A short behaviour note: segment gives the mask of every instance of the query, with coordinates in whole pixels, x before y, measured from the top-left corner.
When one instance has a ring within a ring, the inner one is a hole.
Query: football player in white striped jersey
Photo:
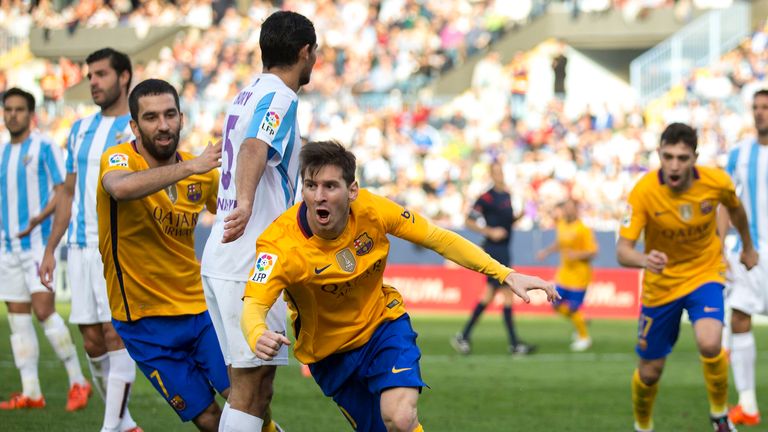
[[[0,287],[0,299],[6,301],[11,332],[11,345],[15,363],[21,374],[22,392],[13,394],[9,400],[0,402],[0,409],[7,410],[45,407],[45,401],[40,388],[38,373],[39,346],[31,315],[32,310],[41,323],[46,336],[58,357],[63,361],[69,376],[70,389],[66,408],[70,412],[87,406],[91,386],[84,378],[69,330],[61,317],[55,310],[54,293],[40,283],[37,272],[51,225],[50,217],[55,207],[55,195],[60,193],[64,179],[64,169],[60,148],[44,135],[30,130],[35,108],[35,99],[29,92],[13,87],[3,95],[4,120],[12,139],[0,147],[0,202],[3,238],[0,256],[0,278],[4,279]]]
[[[106,402],[102,432],[140,431],[127,408],[131,387],[135,379],[136,367],[112,325],[101,257],[98,248],[98,229],[96,209],[96,193],[101,155],[108,148],[134,139],[129,124],[128,93],[132,77],[132,68],[129,56],[109,48],[104,48],[90,54],[86,59],[92,100],[101,108],[99,112],[75,122],[67,140],[66,176],[62,193],[57,203],[53,226],[43,260],[40,266],[40,278],[43,284],[50,287],[55,263],[54,250],[68,228],[68,264],[67,281],[72,293],[71,323],[79,325],[95,386]]]
[[[768,285],[765,281],[768,276],[768,88],[755,93],[753,97],[753,116],[757,137],[741,141],[730,150],[726,169],[733,179],[737,191],[746,211],[753,242],[760,255],[759,264],[749,271],[737,264],[740,243],[731,254],[729,293],[726,301],[732,312],[730,327],[730,361],[733,372],[735,386],[739,395],[738,404],[730,409],[729,414],[731,421],[737,424],[756,425],[761,421],[756,398],[755,372],[756,350],[755,338],[752,332],[752,314],[768,314]],[[727,215],[721,211],[718,216],[727,221]]]
[[[288,360],[287,347],[269,362],[257,358],[248,346],[240,328],[243,295],[247,279],[256,259],[254,245],[261,232],[275,219],[293,204],[297,194],[298,170],[301,139],[297,117],[299,88],[309,82],[317,51],[315,28],[310,20],[295,12],[276,12],[266,19],[261,28],[260,43],[264,73],[257,75],[251,84],[240,91],[228,108],[225,125],[216,219],[204,251],[201,270],[206,301],[226,362],[230,367],[232,387],[221,420],[223,431],[246,430],[271,432],[277,429],[268,409],[272,393],[272,383],[277,365],[286,365]],[[269,314],[270,326],[285,332],[287,311],[285,302],[281,300],[272,307]]]

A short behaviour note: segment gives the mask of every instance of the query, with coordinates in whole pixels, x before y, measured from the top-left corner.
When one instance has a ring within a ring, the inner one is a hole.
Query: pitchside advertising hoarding
[[[484,275],[459,267],[436,265],[389,264],[385,272],[385,283],[393,286],[401,292],[408,310],[414,312],[464,313],[472,309],[485,291],[486,279]],[[641,272],[635,269],[595,268],[593,272],[593,279],[588,289],[582,309],[587,316],[593,318],[619,318],[636,319],[640,306]],[[552,314],[552,308],[542,291],[531,291],[531,303],[525,304],[521,299],[516,298],[515,313]],[[553,280],[556,268],[552,267],[516,267],[516,271],[541,277],[546,280]],[[501,296],[497,295],[493,303],[489,306],[488,311],[497,312],[501,310]]]

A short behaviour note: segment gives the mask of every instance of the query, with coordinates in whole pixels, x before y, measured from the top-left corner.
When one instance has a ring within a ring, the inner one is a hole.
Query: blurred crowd
[[[451,100],[438,100],[419,90],[435,75],[489,44],[518,20],[506,0],[319,0],[283,0],[281,6],[311,17],[316,26],[320,50],[311,83],[302,90],[299,112],[302,133],[310,139],[336,139],[350,146],[358,157],[362,185],[376,190],[451,228],[461,228],[472,201],[490,185],[488,162],[501,160],[517,211],[524,214],[518,229],[551,228],[554,205],[571,195],[581,202],[583,219],[597,230],[616,230],[622,201],[640,174],[658,165],[655,156],[659,129],[668,121],[686,121],[699,128],[701,162],[720,165],[728,145],[748,133],[749,116],[727,96],[749,93],[764,78],[767,37],[762,29],[714,68],[698,71],[687,83],[659,100],[647,110],[606,105],[591,106],[574,116],[564,114],[565,89],[554,89],[555,96],[543,109],[533,107],[528,100],[528,63],[532,53],[519,53],[507,64],[492,52],[477,64],[469,91]],[[182,145],[193,152],[219,137],[226,104],[261,68],[258,44],[259,23],[278,7],[271,1],[254,1],[242,15],[233,8],[211,12],[212,0],[126,2],[108,1],[113,13],[101,22],[137,26],[141,19],[154,26],[182,16],[196,21],[154,60],[134,65],[134,84],[147,77],[162,77],[178,87],[186,122]],[[63,90],[83,79],[83,67],[63,58],[57,63],[32,61],[43,103],[38,113],[40,127],[63,144],[74,120],[95,110],[91,104],[63,104]],[[564,46],[555,44],[552,68],[566,67]],[[95,13],[73,12],[81,25],[92,26]],[[88,7],[102,10],[105,3],[99,0],[72,3],[75,9]],[[0,93],[14,80],[0,70]],[[647,0],[645,6],[666,7],[673,2]],[[31,13],[38,16],[46,6],[44,0]],[[612,2],[613,6],[626,7],[630,0]],[[4,8],[19,1],[1,0]],[[204,7],[209,13],[191,13]]]

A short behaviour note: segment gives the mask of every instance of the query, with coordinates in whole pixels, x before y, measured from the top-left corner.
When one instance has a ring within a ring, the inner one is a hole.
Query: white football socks
[[[45,334],[58,357],[64,364],[68,374],[70,388],[75,384],[85,384],[85,379],[83,375],[72,339],[69,331],[61,316],[54,311],[42,324]]]
[[[739,393],[739,403],[746,414],[756,414],[758,410],[755,393],[755,372],[756,348],[754,334],[750,331],[743,333],[734,333],[732,336],[732,344],[730,357],[734,378],[734,383],[736,388]]]
[[[42,396],[38,374],[39,347],[37,337],[34,328],[31,314],[27,314],[7,313],[11,331],[11,343],[15,364],[20,372],[22,384],[22,394],[32,399],[38,399]]]

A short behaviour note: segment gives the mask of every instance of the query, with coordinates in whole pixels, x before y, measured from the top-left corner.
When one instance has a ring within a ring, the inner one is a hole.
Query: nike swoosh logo
[[[320,274],[325,270],[331,266],[331,264],[329,264],[321,268],[319,268],[315,267],[314,272],[315,270],[315,274]]]
[[[657,211],[655,212],[654,213],[655,217],[657,217],[666,213],[668,212],[666,211]]]
[[[705,306],[703,309],[704,312],[707,313],[716,312],[720,310],[719,308],[709,307]]]
[[[413,369],[411,368],[405,368],[397,369],[394,365],[391,371],[394,374],[396,374],[409,370]]]

